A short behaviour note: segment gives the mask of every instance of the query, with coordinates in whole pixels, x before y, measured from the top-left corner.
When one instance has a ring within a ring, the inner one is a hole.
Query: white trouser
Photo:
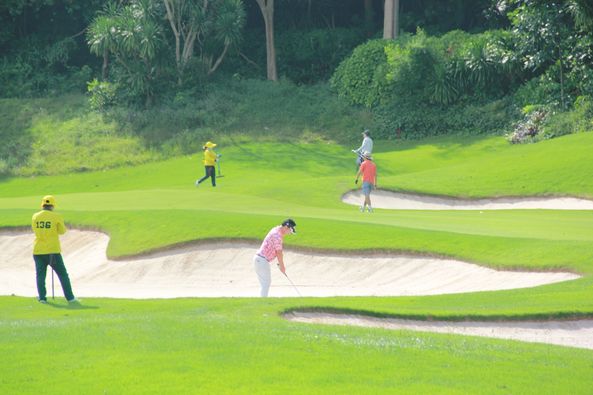
[[[269,262],[264,258],[256,254],[253,259],[254,264],[254,268],[259,280],[261,288],[260,293],[260,297],[267,297],[271,283],[271,270]]]

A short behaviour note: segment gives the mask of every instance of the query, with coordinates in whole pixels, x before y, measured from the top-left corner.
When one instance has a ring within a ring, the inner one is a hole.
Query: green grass
[[[180,94],[169,102],[161,103],[149,109],[139,110],[126,107],[114,107],[102,113],[90,111],[86,95],[72,95],[33,99],[0,99],[0,175],[32,176],[94,171],[145,163],[199,151],[205,141],[216,138],[217,142],[237,143],[243,140],[251,141],[335,141],[359,143],[360,132],[372,122],[369,110],[354,109],[334,95],[326,84],[311,86],[297,86],[287,81],[275,83],[256,80],[235,80],[204,87],[205,91],[196,96]]]
[[[205,184],[196,189],[192,182],[204,172],[196,154],[133,167],[60,176],[4,179],[0,184],[0,227],[26,227],[43,194],[54,193],[69,226],[100,229],[112,236],[107,253],[113,257],[133,255],[182,243],[219,238],[261,240],[269,228],[290,215],[298,222],[299,234],[285,241],[290,249],[407,252],[460,258],[496,268],[543,270],[562,269],[583,273],[583,279],[528,289],[421,297],[290,299],[190,299],[143,301],[88,299],[84,309],[65,309],[63,305],[39,306],[28,298],[0,297],[0,351],[19,362],[0,366],[0,392],[7,393],[71,392],[84,387],[87,393],[394,393],[588,393],[593,383],[593,353],[589,351],[508,341],[374,329],[323,327],[286,322],[278,316],[283,311],[298,308],[342,310],[400,317],[454,319],[542,319],[593,316],[593,213],[588,211],[532,210],[504,211],[418,211],[378,210],[370,216],[340,202],[340,195],[353,187],[353,161],[349,148],[328,144],[253,143],[242,139],[240,143],[220,145],[224,175],[216,190]],[[593,164],[590,160],[593,134],[577,134],[532,145],[510,146],[500,136],[468,140],[442,138],[413,143],[376,142],[380,187],[451,196],[593,195]]]
[[[11,356],[0,368],[0,387],[3,393],[33,394],[38,393],[132,394],[227,393],[247,394],[262,393],[402,393],[407,394],[430,393],[465,394],[549,393],[584,394],[590,392],[593,355],[588,351],[561,347],[470,337],[372,329],[309,325],[289,322],[279,317],[278,312],[295,305],[316,305],[317,300],[193,299],[134,301],[99,299],[85,299],[85,309],[67,309],[61,303],[42,307],[29,299],[1,297],[0,346],[4,355]],[[327,299],[330,304],[339,299]]]
[[[95,171],[125,165],[139,164],[159,158],[158,154],[147,149],[140,137],[131,135],[120,125],[88,110],[84,96],[72,95],[57,98],[27,99],[0,99],[0,138],[3,143],[0,149],[0,164],[5,162],[5,169],[0,165],[0,174],[15,174],[21,176],[30,176],[40,174],[63,174],[73,172]]]

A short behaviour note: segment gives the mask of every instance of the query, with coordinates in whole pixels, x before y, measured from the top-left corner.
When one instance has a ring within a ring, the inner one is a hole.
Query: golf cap
[[[284,220],[281,225],[284,226],[286,226],[290,228],[293,234],[296,234],[296,225],[295,221],[289,218],[289,219]]]
[[[205,143],[204,147],[209,148],[213,148],[217,146],[217,144],[213,143],[210,141],[209,141]]]
[[[370,130],[369,129],[365,129],[362,133],[363,135],[368,136],[370,134]]]
[[[56,202],[54,196],[50,195],[47,195],[42,198],[41,207],[42,208],[45,206],[56,206]]]

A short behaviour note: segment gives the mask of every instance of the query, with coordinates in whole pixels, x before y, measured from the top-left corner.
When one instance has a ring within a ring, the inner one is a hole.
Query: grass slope
[[[315,250],[400,251],[456,257],[494,267],[573,270],[585,275],[581,280],[521,290],[423,297],[260,300],[256,299],[185,299],[161,301],[86,300],[83,309],[69,309],[60,303],[42,307],[26,298],[0,297],[0,351],[17,362],[0,366],[0,393],[54,393],[85,388],[87,393],[344,393],[588,393],[593,383],[593,352],[506,341],[372,329],[323,327],[284,322],[277,314],[290,308],[333,309],[406,317],[513,319],[593,316],[593,213],[544,210],[470,212],[378,210],[371,216],[339,202],[342,193],[353,187],[353,159],[347,148],[325,144],[243,143],[221,147],[223,177],[215,190],[205,183],[196,189],[192,183],[203,171],[197,155],[109,171],[48,177],[4,179],[0,184],[0,227],[27,227],[42,194],[54,193],[69,225],[101,229],[112,236],[107,254],[114,257],[135,254],[180,243],[219,238],[260,240],[270,227],[289,215],[298,220],[299,234],[286,240],[289,247]],[[593,196],[593,164],[589,159],[593,134],[579,134],[528,146],[510,146],[500,138],[473,139],[465,145],[454,139],[437,139],[394,146],[377,141],[380,186],[446,195],[480,196],[561,195]]]

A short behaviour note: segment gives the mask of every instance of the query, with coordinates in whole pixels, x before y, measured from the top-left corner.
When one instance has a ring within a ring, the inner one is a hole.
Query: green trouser
[[[33,255],[36,268],[36,278],[39,300],[46,300],[46,285],[45,285],[47,269],[48,265],[51,266],[57,275],[60,281],[64,295],[68,301],[75,299],[73,294],[69,277],[65,266],[61,254],[57,253],[58,254],[49,254]]]

